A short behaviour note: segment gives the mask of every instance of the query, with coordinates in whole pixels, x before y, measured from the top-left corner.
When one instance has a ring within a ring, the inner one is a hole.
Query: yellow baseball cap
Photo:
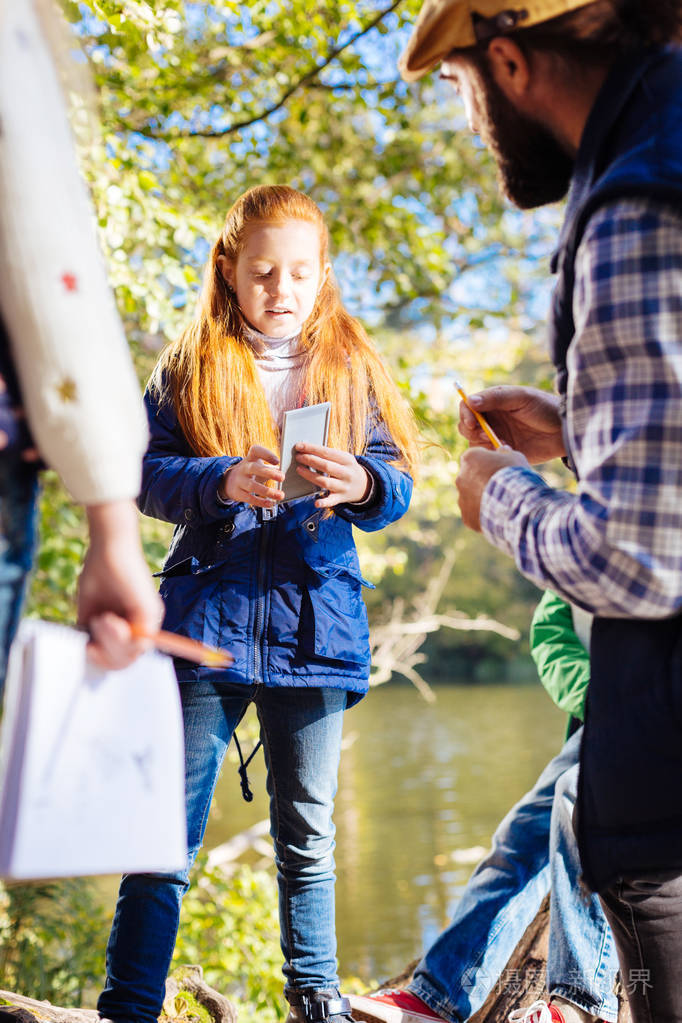
[[[406,48],[399,60],[400,73],[405,81],[415,81],[438,65],[452,50],[471,47],[488,39],[537,24],[586,5],[593,0],[425,0]]]

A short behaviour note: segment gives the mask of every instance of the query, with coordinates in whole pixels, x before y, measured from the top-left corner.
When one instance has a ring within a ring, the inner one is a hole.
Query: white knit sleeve
[[[147,442],[147,426],[140,391],[97,243],[94,218],[87,191],[77,168],[72,137],[52,59],[29,0],[14,0],[4,5],[0,25],[0,306],[11,340],[13,356],[31,431],[45,461],[58,472],[74,499],[87,504],[135,496],[139,492],[142,456]]]

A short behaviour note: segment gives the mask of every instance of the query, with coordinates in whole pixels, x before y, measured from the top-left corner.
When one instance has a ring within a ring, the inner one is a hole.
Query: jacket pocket
[[[344,566],[327,564],[321,565],[308,565],[308,582],[303,594],[301,613],[300,643],[304,653],[317,659],[360,665],[369,664],[369,634],[366,608],[361,593],[362,585],[373,587],[361,575]]]
[[[196,576],[208,572],[225,564],[227,558],[219,559],[206,564],[201,564],[195,556],[191,556],[183,559],[172,565],[164,567],[160,572],[154,573],[154,577],[160,577],[163,579],[189,575]]]
[[[249,582],[231,577],[224,560],[202,564],[194,557],[188,557],[162,571],[159,592],[165,606],[164,628],[190,637],[204,643],[229,649],[234,656],[237,669],[244,669],[244,646],[246,641],[250,610],[249,599]]]

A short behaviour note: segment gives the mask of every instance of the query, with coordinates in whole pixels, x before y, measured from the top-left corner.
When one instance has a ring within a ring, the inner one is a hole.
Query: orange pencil
[[[455,387],[464,402],[475,417],[479,424],[490,440],[495,449],[499,448],[503,445],[482,414],[472,407],[469,401],[468,397],[459,381],[455,379]]]
[[[160,651],[178,657],[211,667],[225,668],[230,666],[235,658],[228,652],[202,643],[194,639],[163,630],[154,633],[150,633],[133,624],[130,629],[135,637],[151,639],[155,647]]]

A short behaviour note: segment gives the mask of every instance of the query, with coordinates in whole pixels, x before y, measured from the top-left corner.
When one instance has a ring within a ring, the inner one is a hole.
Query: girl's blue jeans
[[[476,1013],[497,984],[513,991],[521,971],[505,970],[509,959],[550,888],[550,932],[546,984],[550,995],[557,995],[610,1023],[618,1018],[618,1002],[613,990],[618,963],[614,941],[597,896],[582,892],[579,881],[581,868],[572,820],[577,791],[579,753],[582,728],[568,740],[559,754],[547,765],[535,785],[505,817],[493,837],[491,851],[473,873],[457,906],[451,924],[435,941],[415,971],[409,988],[449,1023],[460,1023]]]
[[[279,884],[280,930],[287,989],[336,987],[338,983],[335,933],[333,804],[336,790],[346,692],[328,688],[283,688],[204,682],[187,682],[180,685],[185,728],[188,861],[186,868],[172,874],[125,875],[122,880],[107,952],[107,982],[97,1004],[100,1015],[116,1020],[155,1023],[162,1008],[166,979],[178,929],[181,900],[188,887],[189,869],[201,846],[213,792],[230,738],[248,703],[253,700],[257,708],[266,763],[271,826]],[[235,799],[239,790],[235,779]]]

